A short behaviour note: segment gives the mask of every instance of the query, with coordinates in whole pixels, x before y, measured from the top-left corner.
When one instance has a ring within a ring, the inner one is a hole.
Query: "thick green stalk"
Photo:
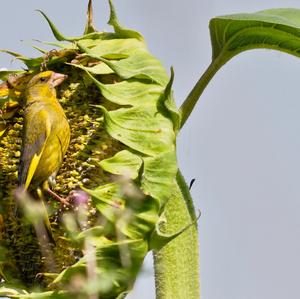
[[[195,212],[189,190],[180,171],[177,175],[177,184],[172,196],[165,206],[165,215],[167,222],[164,232],[170,234],[175,233],[194,222],[189,228],[158,251],[154,251],[154,263],[155,273],[156,295],[157,299],[200,299],[199,257],[198,232]]]

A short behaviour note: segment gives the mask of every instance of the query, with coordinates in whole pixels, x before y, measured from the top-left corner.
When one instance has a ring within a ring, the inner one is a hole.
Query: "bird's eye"
[[[41,77],[40,80],[41,82],[45,82],[46,80],[46,78],[45,77]]]

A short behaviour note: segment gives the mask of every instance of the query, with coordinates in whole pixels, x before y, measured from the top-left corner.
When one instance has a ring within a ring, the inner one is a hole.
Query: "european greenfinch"
[[[57,99],[55,87],[62,83],[67,76],[51,71],[45,71],[33,76],[28,83],[25,90],[25,99],[24,116],[22,146],[18,176],[19,186],[26,190],[31,187],[41,191],[41,187],[50,191],[48,183],[52,186],[55,181],[55,177],[61,165],[70,141],[70,128],[65,114]]]
[[[40,187],[43,183],[48,181],[52,183],[61,165],[70,140],[70,128],[64,112],[56,97],[56,92],[55,87],[62,83],[66,76],[61,74],[50,71],[45,71],[34,76],[29,82],[25,91],[25,96],[24,123],[21,155],[19,171],[19,185],[27,189],[30,184]]]

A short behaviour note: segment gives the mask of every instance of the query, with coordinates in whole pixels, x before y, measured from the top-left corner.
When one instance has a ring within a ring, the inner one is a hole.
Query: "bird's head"
[[[27,98],[33,98],[36,100],[39,98],[47,98],[56,97],[56,92],[55,87],[59,85],[66,79],[67,75],[62,74],[53,72],[54,71],[44,71],[32,77],[32,78],[29,82],[26,88],[26,92]]]

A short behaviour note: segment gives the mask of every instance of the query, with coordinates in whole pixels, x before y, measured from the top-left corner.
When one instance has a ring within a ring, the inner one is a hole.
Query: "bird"
[[[53,192],[48,185],[54,186],[56,175],[61,165],[70,141],[70,127],[66,116],[63,109],[58,101],[55,87],[59,85],[66,79],[66,75],[50,71],[43,71],[33,76],[26,86],[24,93],[25,104],[24,104],[23,127],[21,152],[20,161],[18,172],[18,185],[22,190],[26,191],[30,188],[36,189],[40,195],[45,190],[57,199],[61,198]],[[44,219],[44,223],[50,240],[53,239],[51,231],[49,219]]]

